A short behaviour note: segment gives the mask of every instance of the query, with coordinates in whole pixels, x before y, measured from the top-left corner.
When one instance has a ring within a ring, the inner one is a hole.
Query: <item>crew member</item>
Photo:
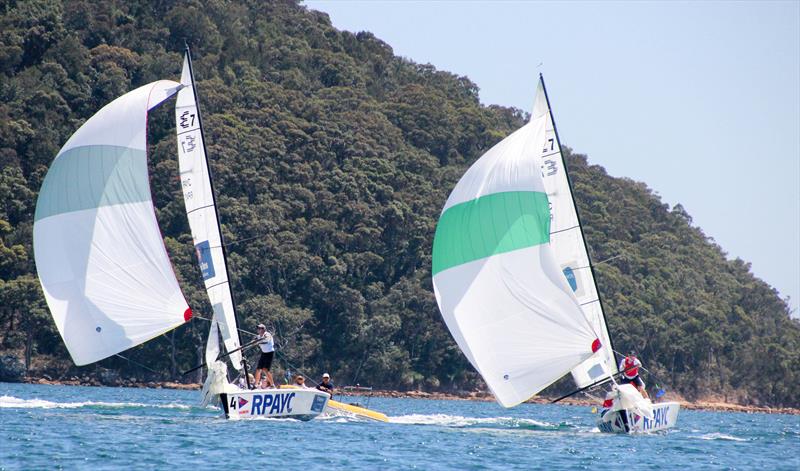
[[[643,366],[632,350],[621,362],[620,362],[619,369],[622,374],[620,383],[625,384],[629,383],[634,385],[634,386],[641,394],[644,398],[648,398],[648,397],[643,380],[639,377],[639,368]]]
[[[274,387],[274,381],[270,370],[274,355],[274,343],[273,336],[266,330],[266,326],[263,324],[259,324],[257,328],[258,335],[256,340],[262,352],[257,365],[255,380],[255,384],[261,385],[261,378],[262,372],[266,377],[266,387]]]
[[[294,382],[294,386],[295,386],[302,389],[309,389],[307,385],[305,384],[305,380],[303,376],[299,374],[295,376]]]
[[[330,379],[330,375],[328,373],[324,373],[322,377],[322,382],[315,388],[321,391],[326,392],[332,396],[333,396],[334,392],[334,386]]]

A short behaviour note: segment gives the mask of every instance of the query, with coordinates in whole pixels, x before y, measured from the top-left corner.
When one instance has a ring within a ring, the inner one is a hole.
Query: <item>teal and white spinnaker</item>
[[[546,132],[543,146],[537,155],[540,160],[544,185],[551,208],[550,244],[555,255],[556,261],[580,304],[586,318],[591,322],[593,329],[597,333],[604,348],[596,355],[586,360],[571,371],[574,380],[579,388],[592,384],[618,372],[613,350],[603,310],[577,212],[565,163],[546,94],[543,78],[540,78],[534,104],[532,119],[546,119]]]
[[[449,329],[462,351],[484,379],[499,403],[506,408],[519,404],[548,386],[590,357],[600,348],[600,343],[559,266],[551,249],[549,204],[541,174],[539,156],[545,144],[547,118],[540,115],[489,150],[463,175],[446,202],[437,227],[433,245],[432,269],[434,290],[440,310]]]
[[[212,321],[205,354],[207,364],[213,364],[220,352],[218,334],[222,337],[226,350],[232,353],[228,356],[235,368],[241,369],[240,340],[237,325],[216,206],[207,159],[189,61],[188,51],[184,59],[181,82],[184,87],[178,94],[176,105],[176,127],[180,174],[185,206],[197,256],[205,286],[213,310]]]
[[[168,257],[156,219],[148,179],[146,126],[148,112],[175,94],[181,86],[177,82],[162,80],[145,85],[122,96],[104,107],[81,126],[60,150],[45,177],[36,206],[33,240],[37,272],[51,313],[75,364],[84,365],[100,360],[147,341],[189,320],[191,312],[180,289]]]

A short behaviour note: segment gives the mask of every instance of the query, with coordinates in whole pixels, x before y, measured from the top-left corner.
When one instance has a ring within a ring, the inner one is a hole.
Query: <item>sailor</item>
[[[315,388],[321,391],[326,392],[332,396],[333,396],[334,392],[334,386],[330,379],[330,375],[328,373],[324,373],[322,377],[322,382]]]
[[[605,411],[613,407],[614,398],[616,397],[616,388],[611,388],[613,389],[607,392],[602,405],[601,417],[605,412]]]
[[[302,389],[309,389],[307,385],[306,386],[304,378],[303,376],[299,374],[295,376],[293,385],[295,386]]]
[[[272,335],[266,330],[266,326],[263,324],[259,324],[257,328],[258,335],[256,340],[261,350],[261,355],[258,362],[256,371],[255,382],[256,385],[261,385],[261,378],[262,372],[266,377],[266,385],[264,388],[274,386],[274,381],[270,370],[274,355],[274,341]]]
[[[648,398],[648,397],[643,380],[639,377],[639,368],[643,366],[637,357],[636,358],[635,352],[631,351],[626,357],[621,360],[619,367],[619,369],[622,374],[620,383],[625,384],[629,383],[634,385],[644,398]]]
[[[248,382],[243,375],[238,378],[237,385],[238,387],[245,390],[248,389]],[[255,381],[254,376],[250,373],[248,373],[247,377],[248,377],[250,384],[255,386]]]

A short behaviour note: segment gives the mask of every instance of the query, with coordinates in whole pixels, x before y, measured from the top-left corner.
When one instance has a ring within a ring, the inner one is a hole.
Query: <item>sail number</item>
[[[542,172],[543,176],[551,176],[556,174],[558,170],[556,160],[548,159],[543,162],[542,168]]]
[[[196,142],[196,138],[193,134],[188,134],[181,139],[181,147],[184,154],[191,153],[197,146]]]
[[[542,176],[545,177],[556,175],[558,172],[558,168],[556,160],[550,159],[545,159],[542,164]],[[545,145],[542,151],[542,155],[554,151],[555,141],[552,137],[545,142]]]
[[[180,126],[185,129],[191,127],[189,126],[194,126],[195,114],[188,111],[186,111],[180,115]]]
[[[182,185],[184,193],[185,199],[189,200],[193,198],[192,183],[192,181],[190,177],[186,178],[182,180]]]

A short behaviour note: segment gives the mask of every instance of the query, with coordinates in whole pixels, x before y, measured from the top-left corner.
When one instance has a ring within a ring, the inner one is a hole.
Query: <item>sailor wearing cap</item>
[[[329,393],[332,397],[334,393],[334,386],[330,379],[330,375],[328,373],[324,373],[322,377],[322,381],[317,387],[318,390]]]
[[[262,352],[257,365],[255,380],[255,385],[260,385],[261,375],[265,374],[267,381],[267,387],[274,387],[274,381],[270,370],[274,354],[274,341],[272,335],[266,330],[266,326],[263,324],[259,324],[257,328],[258,335],[256,340]]]

